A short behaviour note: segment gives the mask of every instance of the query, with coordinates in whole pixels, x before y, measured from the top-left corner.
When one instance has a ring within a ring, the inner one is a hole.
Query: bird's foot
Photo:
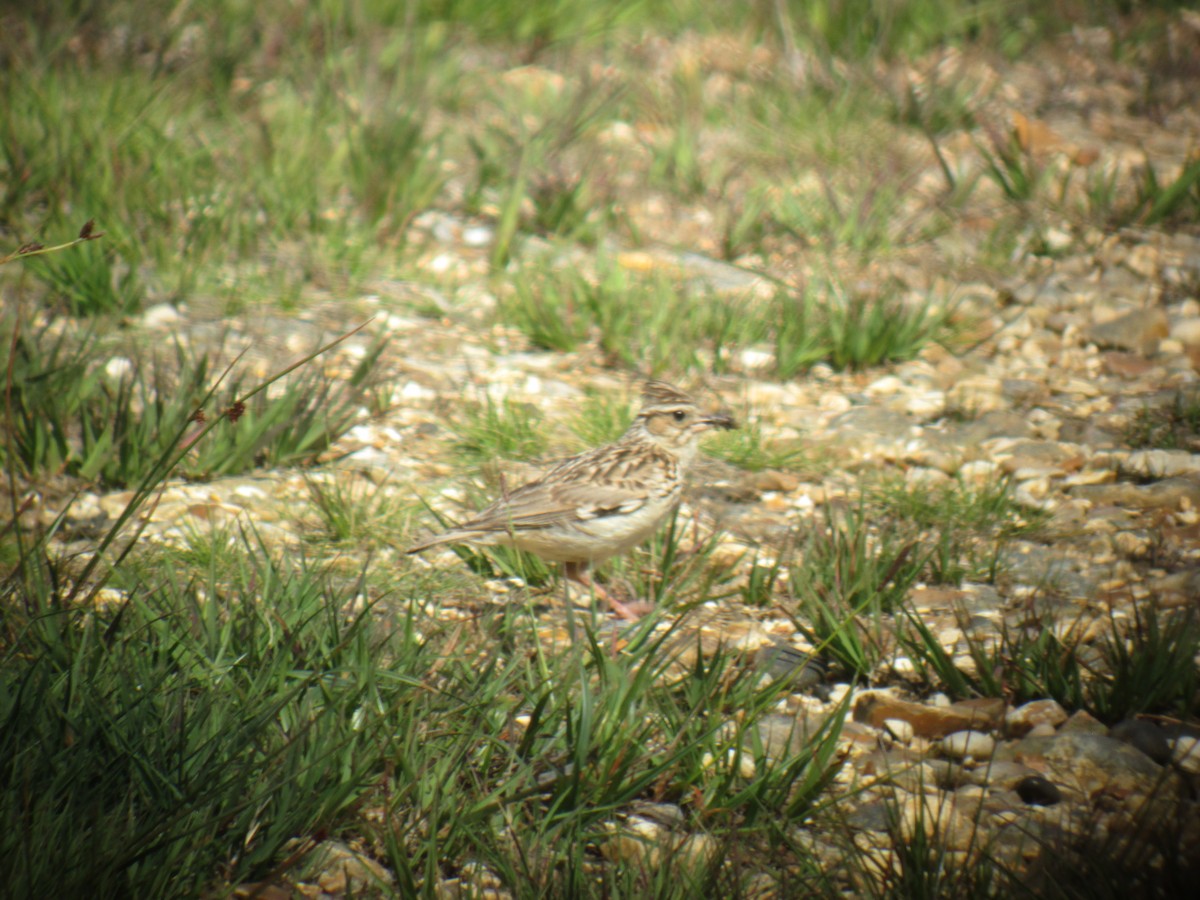
[[[567,578],[589,590],[592,595],[604,601],[616,615],[628,621],[636,621],[654,609],[653,605],[647,602],[635,599],[628,602],[623,602],[594,580],[582,565],[568,563],[565,567],[565,574]]]

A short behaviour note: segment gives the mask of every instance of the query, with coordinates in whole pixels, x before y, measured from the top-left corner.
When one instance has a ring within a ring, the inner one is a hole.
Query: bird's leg
[[[618,616],[630,621],[637,621],[641,615],[648,611],[642,603],[627,605],[618,600],[598,584],[591,577],[587,572],[588,564],[584,562],[568,562],[563,564],[565,577],[590,589],[596,596],[605,601]]]
[[[575,611],[574,606],[571,600],[568,578],[564,577],[562,581],[564,607],[567,621],[568,638],[572,645],[577,644],[578,636],[575,620]],[[565,573],[565,564],[564,565],[564,575]]]

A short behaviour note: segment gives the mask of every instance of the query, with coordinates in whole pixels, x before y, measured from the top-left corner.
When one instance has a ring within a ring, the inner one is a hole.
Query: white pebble
[[[128,358],[122,357],[113,357],[106,364],[104,369],[106,377],[112,381],[121,381],[132,376],[134,369],[134,364]]]
[[[1200,774],[1200,740],[1194,737],[1186,736],[1180,736],[1173,741],[1172,748],[1172,759],[1182,769],[1190,774]]]
[[[995,740],[988,735],[981,732],[971,731],[959,731],[942,738],[941,747],[944,754],[953,758],[962,759],[989,759],[995,748]]]
[[[470,226],[462,230],[462,241],[466,246],[475,247],[482,247],[490,244],[493,238],[493,230],[487,226]]]
[[[429,399],[436,398],[437,393],[421,385],[414,381],[408,381],[402,388],[400,392],[400,397],[406,400]]]

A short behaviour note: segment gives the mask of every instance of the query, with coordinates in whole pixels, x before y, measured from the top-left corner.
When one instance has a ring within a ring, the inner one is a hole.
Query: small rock
[[[1093,325],[1088,331],[1088,338],[1102,348],[1112,348],[1137,352],[1146,355],[1152,354],[1157,348],[1158,342],[1169,335],[1169,323],[1165,312],[1158,308],[1134,310],[1109,321]]]
[[[837,439],[839,445],[849,444],[860,448],[876,448],[889,445],[895,446],[899,450],[920,428],[905,414],[874,406],[861,406],[852,408],[837,416],[829,423],[827,431]]]
[[[978,415],[983,413],[1006,410],[1010,404],[1003,391],[1003,384],[1001,380],[985,376],[977,376],[960,380],[948,390],[945,396],[945,406],[948,411]]]
[[[945,393],[935,390],[926,390],[917,392],[907,393],[893,403],[897,408],[922,420],[932,419],[941,415],[945,408]]]
[[[462,241],[465,246],[472,247],[483,247],[488,245],[492,242],[494,235],[492,228],[488,226],[476,225],[478,226],[468,226],[462,230]]]
[[[602,827],[610,837],[599,845],[602,855],[615,862],[633,863],[648,868],[658,866],[671,849],[672,839],[671,830],[662,824],[637,816],[632,816],[624,821],[608,821]]]
[[[1024,803],[1039,806],[1048,806],[1058,804],[1062,799],[1062,793],[1059,788],[1043,776],[1035,774],[1025,777],[1015,785],[1014,789]]]
[[[1176,321],[1170,328],[1170,337],[1186,347],[1195,347],[1200,346],[1200,318],[1192,317]]]
[[[1027,737],[1005,750],[1003,756],[1043,772],[1055,782],[1071,786],[1088,795],[1104,790],[1121,797],[1137,793],[1144,795],[1161,788],[1161,768],[1140,751],[1107,735],[1060,731],[1051,737]]]
[[[894,821],[893,808],[888,798],[882,797],[875,794],[867,795],[865,802],[857,802],[850,804],[850,809],[846,816],[846,824],[856,831],[865,831],[886,832]]]
[[[1193,775],[1200,774],[1200,740],[1195,737],[1185,735],[1176,738],[1171,745],[1172,754],[1171,759],[1184,771]]]
[[[963,850],[968,848],[977,835],[977,820],[982,799],[940,793],[934,794],[905,794],[900,808],[900,831],[902,836],[910,840],[923,833],[927,837],[938,841],[942,848],[952,850]]]
[[[903,719],[888,719],[883,722],[884,727],[887,731],[894,739],[903,744],[910,744],[915,734],[914,729],[911,723]]]
[[[1157,449],[1140,451],[1129,454],[1121,466],[1121,471],[1141,477],[1159,479],[1192,473],[1200,471],[1200,455],[1181,450],[1165,450]]]
[[[995,741],[987,734],[975,731],[960,731],[948,735],[941,740],[941,748],[943,753],[955,759],[973,759],[980,760],[990,758],[995,749]]]
[[[1124,378],[1137,378],[1147,374],[1156,368],[1155,362],[1137,354],[1113,351],[1102,354],[1102,362],[1106,371],[1111,374]]]
[[[772,643],[761,647],[756,653],[756,667],[773,679],[781,681],[788,680],[793,691],[803,691],[821,684],[827,676],[824,667],[816,660],[812,659],[810,655],[782,643],[778,644]]]
[[[714,864],[722,854],[722,850],[716,839],[705,833],[696,833],[684,837],[674,848],[673,857],[684,870],[688,872],[702,871]]]
[[[1107,734],[1107,728],[1100,722],[1084,710],[1078,710],[1069,717],[1058,730],[1069,733],[1081,733],[1103,735]]]
[[[741,752],[731,748],[729,756],[734,768],[745,777],[753,777],[756,773],[754,756],[759,747],[768,759],[778,761],[804,751],[812,737],[818,733],[825,720],[825,715],[801,712],[796,715],[786,715],[774,714],[765,716],[757,722],[757,741],[754,735],[746,734]]]
[[[1178,476],[1145,485],[1126,483],[1083,485],[1070,488],[1068,495],[1086,500],[1097,506],[1131,507],[1137,509],[1174,509],[1186,502],[1193,506],[1200,506],[1200,477],[1190,476]]]
[[[1014,736],[1022,736],[1038,725],[1047,724],[1054,728],[1066,721],[1068,716],[1064,708],[1054,699],[1043,699],[1031,701],[1011,709],[1006,713],[1005,722],[1007,733]]]
[[[865,691],[855,700],[852,717],[857,721],[866,722],[877,728],[883,728],[888,719],[901,719],[911,723],[917,736],[939,738],[954,732],[996,727],[1002,719],[1005,705],[1003,700],[970,701],[946,707],[938,707],[904,701],[876,691]]]
[[[642,818],[660,823],[666,826],[675,828],[682,827],[686,820],[685,814],[679,806],[669,803],[638,800],[631,803],[629,808],[631,813]]]
[[[1161,728],[1154,723],[1138,719],[1126,719],[1113,726],[1109,731],[1110,737],[1128,744],[1140,750],[1153,761],[1164,766],[1171,759],[1172,751]]]
[[[136,373],[136,367],[132,361],[126,357],[111,357],[105,365],[104,370],[105,377],[111,382],[119,382],[130,378]]]
[[[142,316],[142,324],[149,329],[162,329],[175,327],[183,317],[173,305],[165,303],[160,303],[151,306],[145,310]]]
[[[310,859],[315,869],[319,869],[320,873],[316,880],[322,891],[330,894],[361,893],[367,890],[376,890],[382,885],[391,885],[394,875],[374,860],[341,841],[327,840],[313,849]]]

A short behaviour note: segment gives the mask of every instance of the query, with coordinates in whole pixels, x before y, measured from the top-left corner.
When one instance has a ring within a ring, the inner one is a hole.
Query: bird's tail
[[[430,548],[449,543],[462,543],[478,537],[480,533],[466,530],[452,530],[431,537],[415,544],[405,550],[405,554],[415,554]]]

